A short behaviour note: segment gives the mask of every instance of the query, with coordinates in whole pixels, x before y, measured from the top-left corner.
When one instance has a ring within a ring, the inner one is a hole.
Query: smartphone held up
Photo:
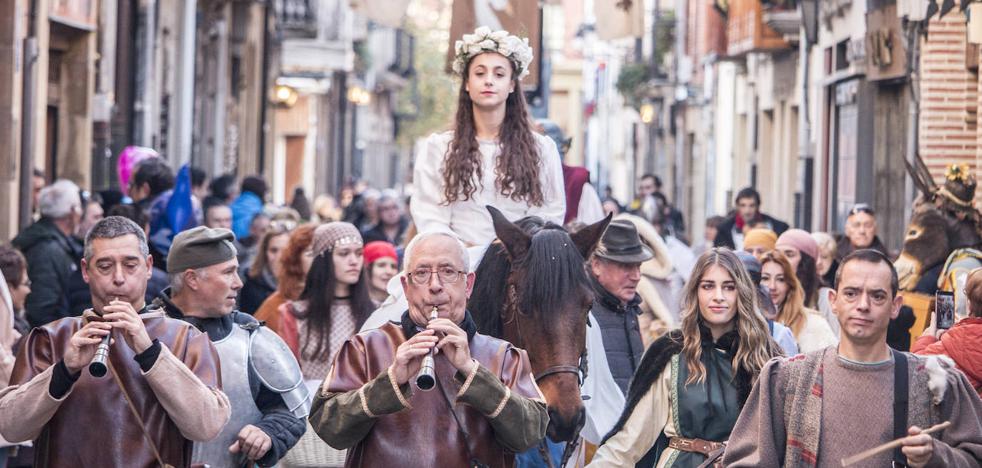
[[[936,329],[949,329],[954,325],[955,319],[955,308],[954,293],[946,291],[939,291],[936,293],[935,308]]]

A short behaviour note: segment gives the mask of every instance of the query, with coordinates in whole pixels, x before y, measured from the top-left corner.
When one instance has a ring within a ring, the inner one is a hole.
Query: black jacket
[[[239,307],[242,312],[253,315],[267,298],[276,290],[276,284],[270,282],[270,278],[265,274],[260,274],[256,278],[246,275],[246,279],[242,288],[239,294]]]
[[[641,299],[636,295],[634,299],[625,305],[620,300],[604,289],[596,279],[591,277],[596,297],[591,310],[600,327],[608,364],[613,378],[620,388],[622,392],[626,393],[632,376],[641,360],[644,349],[637,316],[641,313],[640,305]]]
[[[257,463],[264,467],[275,465],[299,440],[306,430],[306,420],[295,417],[287,407],[281,396],[262,385],[257,375],[250,369],[248,377],[252,395],[258,408],[263,414],[262,420],[253,424],[271,438],[271,448]],[[168,316],[188,322],[201,331],[206,333],[213,342],[223,339],[230,334],[234,326],[260,323],[256,319],[247,314],[235,311],[228,315],[216,318],[202,318],[185,316],[170,300],[168,288],[156,298],[152,307],[163,309]]]
[[[364,244],[374,241],[385,241],[393,244],[397,246],[401,245],[404,239],[404,235],[408,227],[408,221],[404,216],[400,220],[400,225],[395,238],[388,238],[380,222],[362,233]]]
[[[25,300],[25,313],[31,327],[38,327],[59,319],[70,316],[69,295],[72,274],[78,272],[82,255],[82,245],[73,237],[64,235],[50,218],[43,218],[23,231],[12,241],[12,245],[20,250],[26,258],[28,270],[28,276],[32,283],[32,291]]]
[[[735,244],[733,239],[732,232],[736,224],[736,218],[737,214],[732,214],[723,224],[719,226],[716,237],[714,241],[714,247],[726,247],[731,249],[735,249]],[[761,212],[758,216],[758,222],[765,222],[770,224],[774,232],[779,236],[789,229],[789,225]]]

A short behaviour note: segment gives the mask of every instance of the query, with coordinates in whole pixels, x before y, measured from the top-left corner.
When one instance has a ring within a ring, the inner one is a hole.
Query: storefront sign
[[[907,58],[903,43],[900,19],[897,15],[897,4],[893,4],[879,8],[870,10],[867,14],[867,29],[865,45],[866,51],[866,59],[867,79],[871,81],[891,80],[905,77],[907,73]]]

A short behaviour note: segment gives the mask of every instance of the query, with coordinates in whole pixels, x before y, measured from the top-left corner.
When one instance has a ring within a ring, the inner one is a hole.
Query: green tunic
[[[679,354],[673,360],[673,403],[672,415],[675,428],[681,437],[721,442],[727,440],[740,412],[738,393],[733,383],[732,358],[726,351],[704,346],[700,359],[706,370],[706,378],[704,382],[684,385],[689,375],[684,354]],[[675,467],[695,467],[705,461],[706,457],[701,454],[693,452],[676,452],[667,465]]]

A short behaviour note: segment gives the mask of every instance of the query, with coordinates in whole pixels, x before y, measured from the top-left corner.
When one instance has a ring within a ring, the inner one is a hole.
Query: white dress
[[[523,200],[514,200],[500,193],[495,186],[497,158],[501,151],[498,142],[479,140],[483,171],[481,183],[476,183],[476,190],[468,200],[459,200],[449,205],[445,205],[443,173],[444,160],[454,133],[449,131],[430,135],[416,156],[413,182],[415,189],[410,205],[411,216],[419,233],[435,231],[453,232],[469,245],[488,245],[496,238],[491,218],[485,206],[490,205],[501,211],[508,220],[513,222],[525,216],[536,215],[548,221],[561,225],[565,215],[565,189],[560,158],[554,142],[549,138],[533,132],[540,155],[540,172],[544,202],[542,206],[534,206]]]

